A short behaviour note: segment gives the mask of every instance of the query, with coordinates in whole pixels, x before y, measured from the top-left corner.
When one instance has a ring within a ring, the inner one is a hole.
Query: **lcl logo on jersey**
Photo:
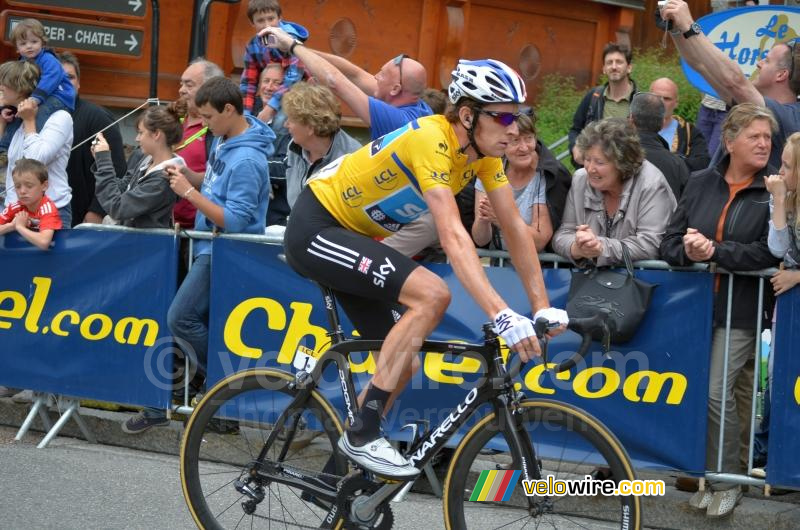
[[[357,186],[349,186],[343,190],[341,195],[343,200],[348,206],[352,207],[356,207],[360,206],[363,200],[363,194],[361,190],[359,190]]]
[[[449,186],[450,182],[450,177],[449,173],[445,172],[441,172],[431,171],[431,178],[435,181]]]
[[[377,175],[372,178],[378,187],[384,190],[391,190],[395,188],[399,182],[398,177],[398,173],[393,172],[391,168],[389,168],[382,171]]]
[[[493,179],[497,182],[506,182],[507,178],[504,172],[502,171],[501,171],[496,173],[493,177]]]
[[[470,169],[466,171],[461,175],[461,182],[462,186],[465,185],[477,177],[477,174],[474,169]]]

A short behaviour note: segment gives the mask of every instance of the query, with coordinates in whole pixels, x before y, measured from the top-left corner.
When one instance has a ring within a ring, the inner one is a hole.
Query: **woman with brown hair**
[[[140,228],[166,228],[172,226],[172,210],[177,198],[170,188],[166,167],[174,165],[186,165],[181,157],[171,151],[182,140],[182,127],[178,111],[173,107],[152,106],[142,113],[137,124],[137,140],[139,147],[129,158],[126,174],[119,180],[116,175],[108,144],[102,134],[98,133],[92,149],[96,160],[95,176],[96,180],[96,196],[102,207],[114,221],[125,226]]]

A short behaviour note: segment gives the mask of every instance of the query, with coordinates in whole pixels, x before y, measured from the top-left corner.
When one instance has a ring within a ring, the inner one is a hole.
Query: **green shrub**
[[[542,89],[535,105],[538,135],[546,145],[550,145],[567,134],[572,123],[573,115],[583,96],[590,87],[576,88],[574,78],[557,74],[549,74],[542,79]],[[632,77],[641,91],[648,90],[651,82],[660,77],[667,77],[675,81],[679,88],[679,105],[676,109],[675,113],[687,119],[695,121],[702,94],[688,83],[684,75],[677,55],[659,47],[654,47],[644,50],[635,50],[634,55]],[[605,76],[601,76],[597,84],[605,83]],[[556,147],[556,153],[563,151],[565,146]]]

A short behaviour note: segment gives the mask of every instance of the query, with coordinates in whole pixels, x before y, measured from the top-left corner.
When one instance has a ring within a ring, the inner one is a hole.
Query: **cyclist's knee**
[[[444,314],[451,301],[451,294],[447,285],[444,281],[437,277],[436,280],[430,283],[424,295],[424,299],[421,304],[423,308],[434,314],[431,316],[441,318]]]

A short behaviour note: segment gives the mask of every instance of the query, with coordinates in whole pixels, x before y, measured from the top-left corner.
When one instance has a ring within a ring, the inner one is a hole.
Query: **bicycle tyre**
[[[272,427],[268,420],[274,420],[298,391],[288,385],[296,380],[292,374],[277,369],[264,368],[235,373],[219,382],[201,399],[187,423],[180,449],[180,472],[183,494],[191,515],[198,527],[204,529],[218,529],[240,527],[271,527],[275,522],[282,523],[281,527],[304,528],[318,528],[327,511],[306,497],[302,489],[275,482],[260,483],[264,496],[253,514],[247,514],[241,502],[249,499],[235,489],[234,481],[249,477],[248,469],[259,453]],[[337,479],[331,475],[344,476],[348,470],[347,461],[336,450],[336,444],[344,429],[338,414],[323,395],[314,389],[301,413],[308,426],[307,430],[299,431],[291,438],[277,436],[264,461],[291,465],[293,469],[319,476],[330,471],[331,462],[335,465],[335,472],[325,477],[328,483],[335,486]],[[277,459],[288,442],[286,453],[282,459]],[[219,432],[224,429],[235,425],[230,432]]]
[[[532,516],[522,485],[518,483],[509,502],[470,502],[481,471],[487,469],[522,469],[520,455],[504,453],[494,448],[498,440],[503,437],[496,414],[491,412],[468,431],[456,448],[446,475],[443,501],[445,525],[448,530],[461,530],[469,528],[520,528],[528,524],[532,527],[558,528],[590,519],[619,521],[620,528],[640,529],[642,525],[640,497],[550,497],[548,501],[534,498],[543,512]],[[617,438],[598,420],[579,408],[561,402],[535,399],[521,402],[525,430],[542,465],[542,478],[553,475],[555,479],[582,479],[598,462],[589,460],[589,455],[601,455],[604,461],[599,464],[611,468],[615,480],[634,480],[634,470],[626,451]],[[548,445],[537,443],[537,429],[542,439],[547,438]],[[564,444],[558,454],[556,443],[560,438]],[[582,450],[587,451],[583,459],[575,454]],[[555,453],[560,455],[561,460],[549,456]]]

